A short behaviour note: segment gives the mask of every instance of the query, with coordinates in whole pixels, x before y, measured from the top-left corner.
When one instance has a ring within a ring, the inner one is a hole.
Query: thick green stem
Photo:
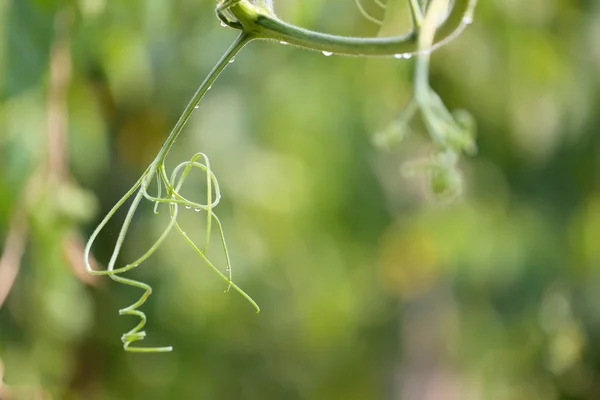
[[[409,35],[383,38],[368,38],[337,36],[308,30],[282,21],[250,3],[246,0],[241,0],[229,8],[230,13],[237,18],[243,30],[257,38],[277,40],[309,49],[339,54],[359,56],[392,56],[398,54],[414,53],[418,51],[417,33],[412,31]],[[455,0],[455,4],[445,21],[437,28],[434,40],[433,47],[443,44],[458,34],[471,20],[471,14],[477,0]]]

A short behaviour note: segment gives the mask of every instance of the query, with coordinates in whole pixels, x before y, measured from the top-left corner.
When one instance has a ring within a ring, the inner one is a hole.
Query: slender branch
[[[3,254],[0,258],[0,309],[12,288],[20,269],[22,257],[24,253],[27,235],[27,225],[25,213],[22,209],[18,209],[12,219],[7,237],[5,242]]]
[[[55,23],[58,38],[51,48],[50,63],[50,73],[47,121],[47,158],[48,167],[47,172],[51,180],[63,180],[67,178],[68,172],[68,141],[66,133],[68,129],[67,103],[66,95],[71,79],[70,29],[72,24],[72,15],[68,9],[57,15]]]
[[[398,54],[414,53],[418,51],[417,32],[412,32],[407,35],[382,38],[369,38],[338,36],[308,30],[285,22],[266,13],[261,9],[251,4],[246,0],[239,0],[228,9],[238,20],[244,31],[253,35],[257,38],[281,41],[309,49],[346,55],[363,56],[392,56]],[[437,28],[433,42],[434,48],[446,42],[457,35],[468,22],[467,16],[472,12],[477,0],[456,0],[454,6],[445,21]]]
[[[4,390],[4,386],[5,387],[3,379],[4,375],[4,366],[1,359],[0,360],[0,399],[3,398],[8,397],[8,390]]]
[[[50,63],[50,74],[47,121],[47,139],[46,146],[47,158],[45,167],[39,167],[28,181],[21,200],[15,209],[2,255],[0,259],[0,308],[9,294],[18,274],[27,238],[28,227],[26,213],[27,202],[39,188],[41,183],[51,181],[55,183],[66,178],[68,161],[67,156],[68,142],[66,136],[67,123],[66,106],[66,93],[71,77],[69,30],[72,16],[67,12],[62,12],[57,15],[55,23],[58,38],[51,48]]]

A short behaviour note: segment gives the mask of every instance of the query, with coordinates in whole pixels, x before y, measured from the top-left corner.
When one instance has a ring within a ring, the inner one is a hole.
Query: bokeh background
[[[600,7],[599,1],[480,0],[473,23],[459,38],[432,55],[431,83],[451,109],[466,108],[478,120],[478,153],[461,161],[466,186],[463,195],[451,204],[438,204],[428,196],[425,179],[403,177],[401,165],[429,153],[431,146],[421,122],[414,120],[412,135],[395,151],[380,151],[371,144],[373,135],[391,122],[411,95],[413,60],[331,57],[275,43],[251,43],[213,86],[166,161],[171,168],[199,151],[207,153],[222,188],[223,200],[218,209],[228,240],[236,281],[262,308],[260,315],[235,291],[224,295],[225,285],[176,234],[131,276],[153,284],[154,292],[144,307],[149,317],[145,345],[174,345],[172,354],[142,355],[123,352],[120,336],[138,321],[117,314],[141,293],[102,277],[93,280],[82,268],[82,247],[93,228],[145,170],[194,91],[237,33],[220,26],[214,14],[214,1],[202,0],[0,0],[0,250],[0,355],[1,399],[222,399],[591,400],[600,398]],[[280,17],[306,27],[339,34],[377,36],[377,27],[363,18],[351,0],[276,1]],[[166,225],[166,211],[156,217],[149,204],[141,208],[127,237],[121,260],[125,262],[143,253]],[[106,265],[123,216],[120,212],[103,233],[93,251],[99,266]],[[395,4],[380,35],[405,31],[409,20],[401,0]],[[182,221],[188,233],[201,239],[205,220],[192,210],[183,210]],[[199,177],[186,188],[190,196],[203,195]],[[367,0],[363,6],[380,19],[383,11]]]

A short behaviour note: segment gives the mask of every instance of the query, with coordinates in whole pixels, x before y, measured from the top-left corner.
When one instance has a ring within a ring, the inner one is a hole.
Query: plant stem
[[[229,9],[242,26],[244,31],[257,38],[277,40],[309,49],[340,54],[359,56],[392,56],[398,54],[413,53],[418,52],[417,33],[414,31],[404,36],[398,36],[383,38],[367,38],[338,36],[312,31],[281,21],[276,17],[269,15],[264,11],[245,0],[241,0]],[[443,43],[456,35],[465,25],[465,17],[471,14],[477,0],[455,0],[454,6],[445,21],[437,28],[434,39],[434,46]]]
[[[195,108],[218,77],[245,45],[249,42],[254,39],[254,36],[243,31],[214,67],[199,87],[186,107],[158,154],[147,175],[151,180],[156,170],[157,166],[163,163],[170,149],[184,128]]]
[[[433,45],[436,29],[436,24],[440,17],[444,12],[444,7],[447,3],[447,0],[432,0],[424,18],[423,17],[418,42],[418,47],[420,52],[417,58],[415,70],[415,86],[414,90],[418,102],[429,94],[429,73],[430,51]]]

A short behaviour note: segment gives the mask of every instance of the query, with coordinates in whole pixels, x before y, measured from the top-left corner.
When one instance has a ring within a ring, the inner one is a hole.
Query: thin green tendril
[[[371,22],[380,26],[384,23],[380,20],[370,15],[365,9],[362,5],[360,0],[355,0],[355,3],[360,12],[364,17],[365,18]]]
[[[142,296],[133,304],[119,311],[120,315],[136,315],[140,320],[139,324],[122,336],[125,351],[133,352],[167,352],[172,350],[172,346],[158,347],[136,347],[131,344],[146,338],[146,333],[143,329],[147,321],[146,316],[139,308],[144,304],[152,292],[152,288],[147,284],[120,275],[135,268],[151,257],[174,227],[208,266],[228,284],[227,292],[232,288],[243,296],[259,312],[259,308],[255,301],[232,281],[232,273],[231,262],[221,222],[214,212],[214,208],[218,205],[221,197],[218,181],[211,169],[208,157],[202,153],[197,153],[188,161],[181,163],[173,169],[169,179],[164,163],[167,154],[189,119],[196,106],[218,76],[235,56],[252,37],[242,33],[213,69],[194,95],[155,159],[129,191],[114,206],[93,232],[84,250],[85,265],[88,272],[93,275],[107,275],[113,280],[123,284],[144,290]],[[154,203],[154,213],[158,214],[161,203],[168,203],[170,220],[163,232],[151,247],[140,258],[122,267],[115,268],[120,251],[136,211],[143,199]],[[132,196],[133,198],[120,231],[106,270],[93,270],[90,261],[91,248],[97,237],[114,215]],[[198,212],[204,211],[207,215],[205,244],[201,250],[182,229],[177,219],[180,205]],[[204,171],[206,178],[206,203],[189,200],[179,193],[193,167]],[[225,274],[207,256],[213,222],[217,229],[223,253],[225,257]],[[157,187],[156,196],[150,195],[148,191],[155,179]]]

